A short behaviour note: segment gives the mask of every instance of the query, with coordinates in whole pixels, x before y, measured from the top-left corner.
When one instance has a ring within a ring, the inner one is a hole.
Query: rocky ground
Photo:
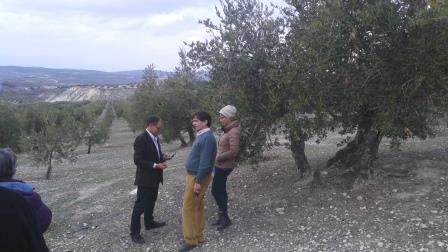
[[[265,159],[256,169],[243,164],[229,177],[230,207],[229,212],[234,224],[221,234],[209,224],[215,217],[216,207],[209,192],[206,201],[206,211],[208,222],[205,232],[206,242],[194,251],[448,251],[448,130],[441,130],[438,137],[424,141],[411,140],[404,143],[400,152],[390,151],[386,142],[381,146],[379,158],[376,164],[376,174],[365,186],[351,189],[345,185],[343,176],[336,176],[334,171],[323,169],[323,186],[311,186],[304,180],[299,180],[289,151],[283,147],[277,147],[266,154]],[[182,241],[181,226],[181,209],[184,186],[184,172],[183,165],[190,148],[179,149],[165,173],[165,184],[161,187],[155,211],[156,219],[166,221],[168,226],[152,231],[141,231],[147,243],[139,246],[129,240],[129,227],[131,211],[135,195],[129,194],[135,188],[133,184],[135,169],[132,159],[132,145],[134,137],[123,121],[114,121],[111,137],[106,145],[94,148],[89,156],[84,147],[79,149],[80,155],[76,163],[56,164],[51,180],[44,180],[45,167],[34,167],[25,156],[20,156],[17,178],[25,180],[33,185],[53,211],[53,221],[45,236],[49,248],[54,251],[176,251]],[[323,168],[327,159],[336,151],[335,143],[341,139],[335,136],[318,145],[311,143],[307,146],[307,155],[312,166]],[[167,151],[175,151],[178,143],[162,146]]]

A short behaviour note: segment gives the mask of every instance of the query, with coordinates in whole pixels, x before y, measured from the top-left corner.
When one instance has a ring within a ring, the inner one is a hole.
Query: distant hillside
[[[105,100],[125,99],[134,93],[138,84],[142,81],[143,70],[111,72],[106,72],[91,70],[61,69],[53,69],[37,67],[0,66],[0,100],[8,101],[18,103],[26,103],[40,101],[54,102],[61,101]],[[156,70],[159,80],[164,80],[174,73],[170,72]],[[197,78],[201,80],[208,80],[208,72],[204,71],[197,72]]]
[[[137,83],[141,81],[142,79],[143,70],[111,72],[107,72],[92,70],[60,69],[53,69],[37,67],[0,66],[0,88],[5,88],[47,86],[60,86],[87,85],[115,85]],[[158,70],[157,71],[158,76],[161,80],[166,78],[172,73]]]
[[[55,89],[50,92],[44,92],[38,96],[39,100],[43,100],[47,102],[72,101],[84,101],[88,100],[92,101],[99,100],[122,100],[127,98],[135,92],[137,85],[129,85],[99,86],[78,86],[64,87]]]

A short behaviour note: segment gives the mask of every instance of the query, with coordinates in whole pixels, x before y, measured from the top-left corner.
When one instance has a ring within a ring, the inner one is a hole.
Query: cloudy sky
[[[93,69],[107,71],[113,71],[143,69],[147,65],[153,63],[159,70],[173,70],[178,63],[178,51],[183,45],[183,41],[189,41],[202,40],[206,36],[204,27],[198,23],[198,19],[215,18],[214,6],[219,5],[219,0],[37,0],[0,0],[0,66],[39,66],[53,68]],[[282,0],[273,0],[278,4]],[[263,0],[267,3],[272,0]]]

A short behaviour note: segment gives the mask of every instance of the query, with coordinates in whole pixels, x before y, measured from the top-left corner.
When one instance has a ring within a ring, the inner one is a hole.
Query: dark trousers
[[[137,196],[132,213],[130,231],[131,231],[131,235],[140,233],[141,225],[140,221],[140,217],[143,212],[144,215],[144,222],[147,227],[153,220],[153,212],[155,204],[158,194],[158,187],[146,187],[138,186],[137,191]]]
[[[212,186],[212,194],[218,206],[220,212],[228,213],[227,212],[228,195],[227,193],[226,186],[226,182],[228,177],[233,170],[233,168],[223,168],[215,167],[214,172],[214,174]]]

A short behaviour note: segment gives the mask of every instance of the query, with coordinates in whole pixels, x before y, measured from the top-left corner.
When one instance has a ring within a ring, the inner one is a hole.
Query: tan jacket
[[[232,121],[224,130],[224,134],[220,138],[218,143],[218,147],[215,165],[221,168],[234,168],[236,165],[235,161],[238,155],[240,147],[240,127],[238,121]]]

